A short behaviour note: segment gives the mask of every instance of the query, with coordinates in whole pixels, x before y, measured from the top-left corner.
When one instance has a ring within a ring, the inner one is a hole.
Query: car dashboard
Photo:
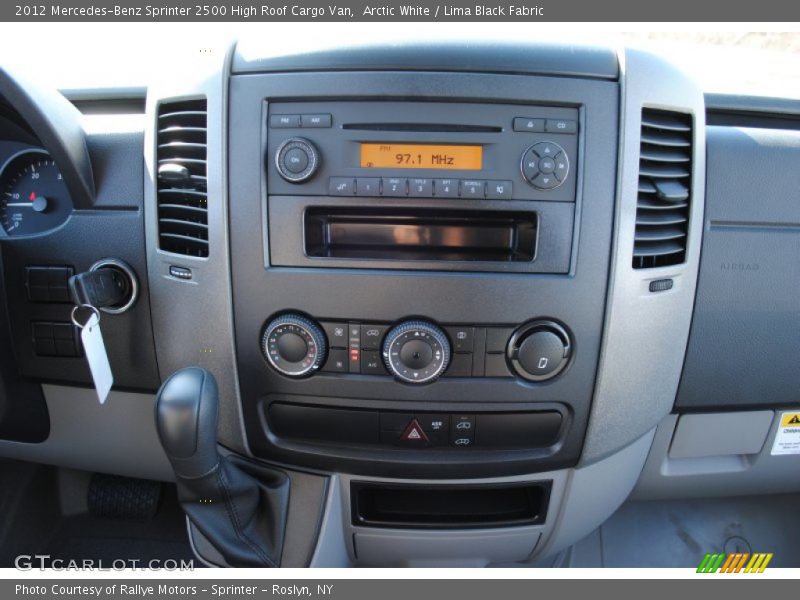
[[[44,90],[7,71],[0,72],[0,304],[0,456],[164,482],[176,479],[154,419],[154,395],[171,374],[192,366],[212,373],[220,394],[216,438],[221,453],[254,469],[267,466],[284,474],[289,486],[280,559],[281,566],[352,566],[537,563],[564,550],[604,523],[625,500],[798,492],[798,453],[781,445],[782,419],[800,403],[797,234],[800,107],[787,100],[707,94],[665,59],[643,51],[552,44],[440,43],[340,47],[292,54],[277,53],[264,42],[242,40],[199,76],[183,75],[143,90]],[[107,401],[98,402],[75,314],[74,275],[110,270],[126,291],[115,303],[97,309],[115,385]],[[231,564],[209,529],[198,528],[190,517],[189,531],[195,555],[211,565]]]

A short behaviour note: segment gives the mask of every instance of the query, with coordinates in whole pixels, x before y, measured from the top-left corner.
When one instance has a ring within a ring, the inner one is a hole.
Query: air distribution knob
[[[413,384],[429,383],[437,379],[447,367],[450,359],[450,344],[446,335],[442,329],[431,323],[419,320],[412,320],[401,323],[390,330],[385,336],[382,353],[384,361],[389,371],[400,381]]]
[[[507,357],[515,372],[521,377],[530,381],[539,382],[548,380],[556,376],[566,367],[572,353],[572,343],[569,335],[565,328],[558,323],[548,320],[538,320],[525,324],[514,333],[509,341],[507,349]]]
[[[302,315],[290,313],[278,316],[267,325],[262,336],[261,344],[264,355],[271,367],[284,375],[297,378],[307,376],[318,370],[325,360],[327,351],[327,341],[324,332],[314,321]]]

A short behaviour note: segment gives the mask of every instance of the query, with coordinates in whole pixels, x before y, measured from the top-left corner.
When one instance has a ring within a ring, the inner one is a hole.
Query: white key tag
[[[104,404],[113,385],[113,376],[101,332],[100,325],[100,312],[93,306],[87,305],[73,307],[72,316],[72,322],[82,330],[80,335],[85,354],[91,373],[100,404]],[[84,325],[78,322],[75,315],[80,308],[91,309],[92,313]]]

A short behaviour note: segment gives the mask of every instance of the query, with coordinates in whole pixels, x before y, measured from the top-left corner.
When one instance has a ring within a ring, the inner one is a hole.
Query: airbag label
[[[776,435],[770,455],[791,455],[800,454],[800,412],[786,412],[781,414],[779,428]]]

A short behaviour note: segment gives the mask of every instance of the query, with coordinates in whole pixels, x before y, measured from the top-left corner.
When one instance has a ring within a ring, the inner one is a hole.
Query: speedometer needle
[[[7,203],[6,206],[9,207],[28,207],[32,208],[36,212],[43,212],[47,209],[48,203],[47,198],[41,196],[37,196],[33,201],[29,202]]]

